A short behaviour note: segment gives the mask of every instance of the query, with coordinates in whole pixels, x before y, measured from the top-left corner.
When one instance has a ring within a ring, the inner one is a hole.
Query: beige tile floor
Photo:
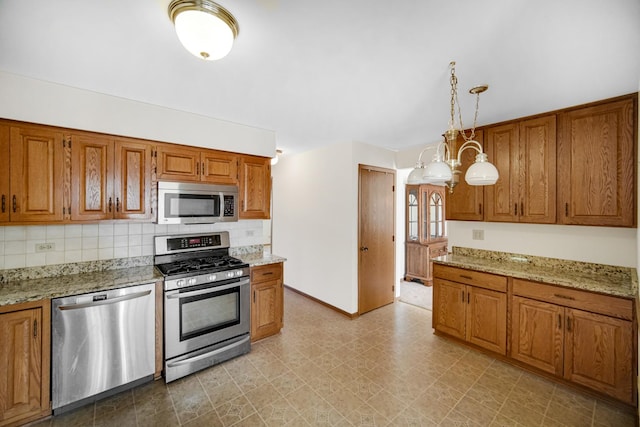
[[[413,305],[397,302],[352,320],[290,291],[285,291],[285,327],[281,334],[254,344],[251,353],[169,384],[157,381],[60,416],[40,422],[39,426],[325,426],[628,426],[634,425],[634,417],[604,402],[576,392],[434,335],[431,328],[431,312]]]

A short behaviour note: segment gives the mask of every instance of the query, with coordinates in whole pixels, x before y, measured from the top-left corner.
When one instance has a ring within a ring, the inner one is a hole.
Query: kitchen
[[[423,145],[396,152],[361,143],[343,142],[280,158],[281,163],[273,169],[273,198],[274,204],[273,245],[276,252],[287,257],[286,282],[307,294],[349,313],[357,312],[356,251],[357,212],[353,200],[357,199],[357,179],[354,174],[353,164],[362,163],[404,169],[412,168]],[[2,117],[38,123],[51,123],[70,127],[197,146],[206,145],[199,136],[212,131],[221,137],[215,141],[215,149],[273,157],[277,138],[274,132],[165,109],[142,103],[43,81],[48,78],[2,63],[1,93],[10,95],[11,102],[2,104]],[[450,245],[498,250],[633,267],[637,265],[637,236],[635,229],[482,223],[486,241],[473,241],[470,232],[480,226],[474,223],[451,222],[448,229]],[[53,239],[65,239],[70,229],[70,248],[56,242],[55,251],[35,253],[34,247],[40,237],[32,225],[14,233],[13,227],[3,227],[6,241],[23,242],[24,251],[14,244],[5,245],[3,268],[17,268],[20,259],[36,263],[31,265],[55,264],[63,260],[81,261],[85,248],[78,243],[86,243],[90,259],[108,259],[126,246],[129,256],[152,256],[151,225],[131,223],[125,233],[122,224],[114,224],[112,232],[107,224],[89,228],[86,236],[73,225],[47,227],[45,231]],[[238,223],[239,233],[232,233],[232,246],[263,244],[264,224],[259,220]],[[631,89],[624,92],[594,88],[574,101],[556,107],[567,107],[637,90],[637,73]],[[446,126],[447,100],[431,104],[421,115],[443,110],[444,118],[439,120],[441,129]],[[327,205],[335,216],[334,228],[311,227],[307,224],[324,224]],[[461,79],[465,85],[475,83],[477,78],[471,70],[475,67],[465,65],[469,73]],[[396,270],[401,278],[404,264],[402,250],[397,250]],[[494,102],[488,99],[498,81],[490,77],[491,88],[483,100],[483,108]],[[397,218],[402,218],[402,192],[398,191]],[[531,113],[548,111],[541,102]],[[50,100],[65,100],[52,109]],[[403,185],[402,174],[398,173],[398,189]],[[636,38],[630,36],[631,52]],[[326,263],[331,263],[332,271],[326,272]],[[442,68],[453,58],[447,56]],[[309,198],[308,194],[317,194],[319,198]],[[458,56],[461,67],[465,58]],[[443,80],[441,86],[446,89],[447,83]],[[332,171],[331,176],[326,176],[327,169]],[[402,227],[402,221],[397,221],[398,228]],[[634,61],[626,54],[626,61]]]

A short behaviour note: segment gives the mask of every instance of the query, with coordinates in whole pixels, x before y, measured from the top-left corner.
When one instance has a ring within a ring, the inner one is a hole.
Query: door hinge
[[[393,185],[392,188],[392,192],[395,192],[395,185]]]
[[[395,242],[395,235],[393,235],[392,238],[392,242]]]
[[[395,292],[395,285],[392,285],[392,292]]]

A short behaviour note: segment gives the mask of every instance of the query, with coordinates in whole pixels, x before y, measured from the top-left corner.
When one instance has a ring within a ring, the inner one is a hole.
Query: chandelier
[[[175,27],[179,39],[187,51],[204,60],[214,60],[221,59],[229,53],[238,34],[239,29],[237,21],[226,9],[211,0],[173,0],[169,6],[169,15]]]
[[[420,154],[416,166],[409,176],[407,182],[411,184],[424,183],[444,186],[446,185],[451,193],[459,181],[462,152],[469,148],[477,151],[475,162],[467,169],[465,180],[468,184],[474,186],[495,184],[499,176],[496,167],[488,161],[487,155],[483,152],[482,145],[474,139],[479,107],[479,95],[488,89],[488,85],[482,85],[471,88],[469,92],[476,95],[475,113],[472,127],[468,136],[463,127],[461,111],[457,93],[458,80],[455,74],[455,61],[449,64],[450,70],[450,81],[451,91],[449,127],[444,134],[444,140],[439,143],[433,161],[425,166],[422,160],[422,155],[429,147],[425,148]],[[464,141],[456,151],[456,145],[460,138]],[[458,124],[455,119],[456,105],[458,114]]]

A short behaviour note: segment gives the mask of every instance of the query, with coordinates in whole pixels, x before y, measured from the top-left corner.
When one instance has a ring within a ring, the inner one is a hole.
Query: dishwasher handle
[[[62,305],[57,308],[60,310],[69,310],[82,309],[97,306],[113,304],[146,296],[150,294],[151,290],[137,292],[109,299],[102,300],[85,303]]]

